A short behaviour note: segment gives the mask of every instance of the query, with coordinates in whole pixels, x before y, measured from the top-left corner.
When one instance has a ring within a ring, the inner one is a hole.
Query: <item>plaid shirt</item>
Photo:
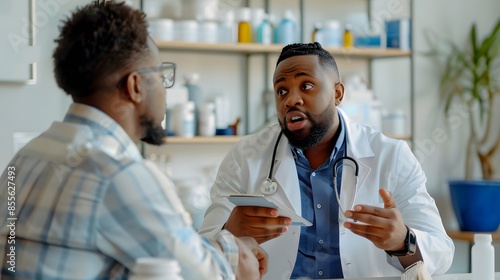
[[[238,250],[233,236],[226,231],[217,237],[217,242],[222,246],[224,253],[215,248],[208,239],[200,237],[192,227],[191,218],[180,202],[173,185],[153,163],[143,159],[136,146],[120,125],[104,113],[92,107],[75,103],[70,108],[63,122],[56,122],[45,132],[33,140],[17,153],[0,178],[0,224],[1,278],[32,279],[107,279],[118,275],[126,277],[138,258],[151,256],[178,259],[182,269],[182,276],[186,279],[234,279],[233,271],[238,261]],[[8,208],[13,200],[15,208]]]

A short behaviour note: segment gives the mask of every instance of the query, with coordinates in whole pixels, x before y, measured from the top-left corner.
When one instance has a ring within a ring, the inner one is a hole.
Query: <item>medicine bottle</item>
[[[261,24],[264,20],[266,14],[264,9],[262,8],[252,8],[251,11],[251,26],[252,30],[251,35],[252,42],[258,42],[258,30]]]
[[[235,15],[233,10],[230,10],[226,12],[222,21],[219,25],[218,30],[218,42],[223,43],[236,43],[237,41],[237,30],[235,22]]]
[[[343,44],[345,48],[353,47],[354,45],[354,36],[352,30],[352,28],[350,24],[346,24],[344,31],[344,33]]]
[[[173,118],[173,130],[175,135],[179,137],[184,137],[189,138],[194,136],[195,132],[195,118],[194,114],[195,104],[191,100],[187,102],[178,104],[174,107]]]
[[[257,42],[263,44],[272,44],[273,42],[273,32],[271,22],[270,22],[268,14],[265,14],[263,19],[261,23],[259,25],[257,29]]]
[[[321,22],[316,22],[315,21],[314,26],[311,36],[311,42],[317,42],[318,38],[317,40],[317,34],[319,30],[320,30],[322,26]]]
[[[276,29],[277,30],[276,35],[275,42],[279,44],[283,44],[287,45],[288,44],[295,43],[296,41],[296,37],[297,29],[296,24],[294,20],[294,16],[292,11],[290,10],[285,10],[283,14],[283,17]]]
[[[319,38],[315,39],[321,44],[325,46],[334,47],[341,47],[342,45],[342,31],[340,21],[336,20],[327,20],[323,25],[319,31],[318,31],[316,36]]]
[[[157,258],[149,257],[146,257],[137,259],[132,272],[133,272],[132,276],[128,279],[133,280],[183,280],[182,276],[180,276],[181,269],[179,263],[174,259]]]
[[[241,9],[240,7],[240,13],[238,27],[238,43],[248,43],[252,42],[252,38],[251,36],[252,32],[251,21],[251,15],[252,13],[251,8],[246,7],[242,7]]]
[[[494,252],[494,248],[491,243],[492,242],[492,238],[491,234],[474,234],[474,244],[471,250],[471,268],[472,280],[494,280],[495,268]]]
[[[198,73],[192,73],[184,76],[185,81],[185,85],[188,90],[188,101],[192,101],[194,104],[194,127],[196,132],[196,127],[198,126],[197,119],[198,121],[199,108],[202,104],[203,100],[203,93],[201,88],[199,84],[199,81],[200,77]]]
[[[201,106],[200,107],[199,114],[199,118],[198,122],[199,124],[198,128],[198,132],[200,136],[210,137],[215,135],[216,130],[215,109],[215,104],[210,102],[211,103],[206,103]]]

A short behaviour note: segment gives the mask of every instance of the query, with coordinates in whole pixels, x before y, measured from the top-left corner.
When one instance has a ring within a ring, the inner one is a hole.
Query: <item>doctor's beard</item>
[[[142,118],[141,120],[141,124],[145,130],[146,131],[145,136],[140,140],[146,143],[158,146],[163,144],[164,142],[165,133],[161,125],[155,125],[153,121]]]
[[[295,147],[304,150],[315,146],[320,143],[331,128],[334,123],[334,117],[335,111],[333,105],[327,107],[323,112],[317,115],[312,115],[308,112],[302,111],[296,108],[292,108],[288,111],[299,111],[306,115],[308,119],[312,124],[309,133],[303,137],[300,137],[286,127],[286,117],[284,117],[282,121],[278,119],[280,126],[284,134],[288,139],[290,144]]]

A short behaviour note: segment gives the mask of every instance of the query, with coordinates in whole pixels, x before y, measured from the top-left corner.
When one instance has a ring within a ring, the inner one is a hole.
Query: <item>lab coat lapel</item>
[[[293,209],[297,214],[301,215],[301,207],[300,190],[295,162],[287,139],[284,135],[280,142],[276,156],[276,161],[275,165],[276,171],[274,177],[279,187],[277,192],[273,196],[273,198],[278,199],[291,209]]]
[[[360,192],[360,189],[363,188],[365,182],[371,170],[371,168],[366,164],[364,159],[374,157],[374,153],[371,148],[368,140],[364,131],[364,127],[354,122],[339,108],[338,109],[341,114],[346,125],[348,136],[347,154],[352,157],[357,161],[359,169],[358,178],[358,182],[356,186],[356,193],[351,192],[355,189],[346,190],[345,196],[341,196],[341,204],[346,200],[352,201],[353,196],[356,201],[355,194]],[[356,184],[355,177],[350,174],[343,174],[342,179],[346,186],[353,186]]]

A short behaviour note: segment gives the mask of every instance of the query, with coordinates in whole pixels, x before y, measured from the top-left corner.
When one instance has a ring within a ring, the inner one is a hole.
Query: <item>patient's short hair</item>
[[[66,93],[76,97],[84,97],[90,94],[95,89],[100,87],[103,80],[111,74],[124,67],[133,63],[147,51],[147,43],[148,35],[146,18],[145,14],[122,3],[114,3],[110,1],[103,5],[96,1],[92,3],[77,9],[70,17],[65,19],[60,27],[60,35],[55,41],[57,46],[53,54],[54,66],[54,72],[57,83]]]

